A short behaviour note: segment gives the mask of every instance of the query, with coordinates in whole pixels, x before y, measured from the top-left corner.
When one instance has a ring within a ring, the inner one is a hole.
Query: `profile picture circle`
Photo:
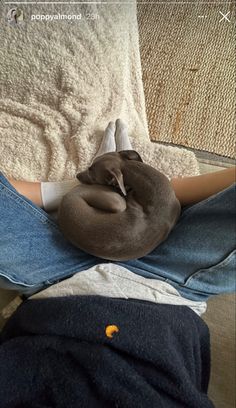
[[[19,24],[23,22],[24,18],[23,10],[17,7],[14,7],[9,10],[7,14],[7,19],[8,23],[13,24]]]

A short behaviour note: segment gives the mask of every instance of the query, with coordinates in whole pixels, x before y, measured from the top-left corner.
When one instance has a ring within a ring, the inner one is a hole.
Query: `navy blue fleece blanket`
[[[209,334],[207,326],[192,310],[184,306],[163,305],[143,301],[116,299],[97,296],[69,296],[67,297],[27,300],[17,310],[8,322],[1,335],[0,344],[0,408],[47,408],[51,407],[64,408],[103,407],[140,408],[209,408],[214,406],[207,397],[210,365]]]

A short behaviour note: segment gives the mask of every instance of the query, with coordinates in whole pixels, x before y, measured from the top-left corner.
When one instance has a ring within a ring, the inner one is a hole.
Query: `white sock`
[[[117,152],[124,150],[133,150],[132,146],[129,139],[128,134],[127,126],[125,124],[121,119],[117,119],[116,122],[116,131],[115,135],[116,147]]]
[[[114,122],[109,122],[109,123],[104,133],[104,135],[98,151],[97,152],[94,158],[95,158],[109,152],[114,152],[116,151],[115,136],[114,138],[115,132],[115,126]]]
[[[81,183],[76,179],[71,179],[73,180],[69,180],[57,182],[41,182],[41,195],[43,204],[43,208],[48,212],[57,210],[62,199],[64,195],[68,193],[71,189]]]

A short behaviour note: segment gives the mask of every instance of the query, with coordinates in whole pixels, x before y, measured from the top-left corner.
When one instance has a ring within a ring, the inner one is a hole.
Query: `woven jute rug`
[[[234,5],[210,4],[146,4],[138,4],[138,19],[144,88],[150,136],[152,140],[171,143],[222,155],[228,157],[234,158],[234,53],[233,22],[235,14]]]

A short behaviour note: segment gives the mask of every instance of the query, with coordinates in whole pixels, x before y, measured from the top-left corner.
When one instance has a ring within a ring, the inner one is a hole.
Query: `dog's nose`
[[[84,182],[85,182],[85,177],[86,179],[84,172],[81,172],[77,174],[76,177],[79,181]]]
[[[83,173],[78,173],[77,176],[76,176],[79,181],[83,182],[84,177],[85,178]]]
[[[76,176],[79,181],[86,184],[91,184],[92,182],[92,180],[90,176],[87,171],[79,173],[78,172],[77,176]]]

